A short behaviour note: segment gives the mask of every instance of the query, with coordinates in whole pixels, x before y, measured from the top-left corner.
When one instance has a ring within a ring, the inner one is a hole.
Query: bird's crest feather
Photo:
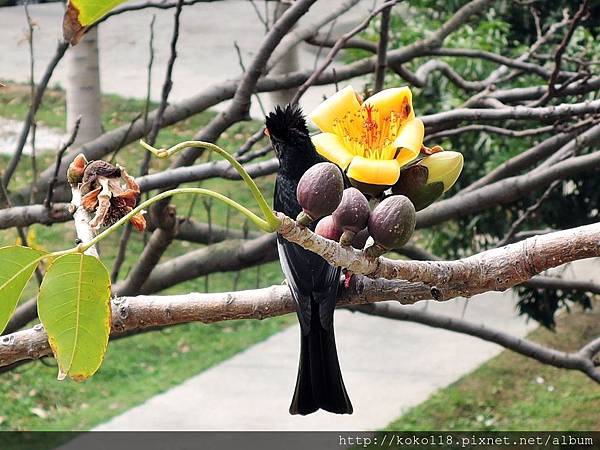
[[[297,133],[308,135],[308,130],[302,109],[297,105],[288,104],[286,107],[276,106],[273,112],[270,113],[266,118],[266,126],[269,132],[270,136],[282,141],[288,141]]]

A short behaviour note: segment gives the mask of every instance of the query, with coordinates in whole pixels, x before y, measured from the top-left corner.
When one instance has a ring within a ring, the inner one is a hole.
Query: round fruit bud
[[[343,191],[342,199],[339,205],[332,215],[334,223],[337,227],[342,229],[344,233],[340,242],[343,245],[350,245],[355,234],[364,229],[367,225],[370,213],[369,203],[365,196],[356,188],[352,187]]]
[[[369,233],[374,239],[375,245],[367,249],[367,256],[373,257],[378,256],[388,250],[400,247],[408,242],[414,231],[416,223],[416,214],[415,209],[411,201],[406,197],[402,195],[393,195],[383,200],[372,212],[369,219],[368,226]]]
[[[338,206],[342,198],[344,186],[342,175],[340,170],[335,164],[324,162],[315,165],[306,171],[299,181],[296,194],[298,202],[303,209],[296,220],[302,225],[306,226],[311,222],[332,213]]]
[[[367,229],[366,228],[362,230],[355,234],[352,240],[351,246],[359,250],[363,250],[365,246],[369,237],[369,233]]]
[[[317,224],[315,229],[315,233],[321,236],[334,241],[338,241],[342,235],[342,230],[336,226],[333,219],[331,215],[322,218]]]

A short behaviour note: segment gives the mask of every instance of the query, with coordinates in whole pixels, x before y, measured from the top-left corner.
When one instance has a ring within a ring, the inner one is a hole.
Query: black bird
[[[280,261],[295,303],[301,330],[300,358],[295,391],[289,410],[291,414],[307,415],[320,409],[339,414],[352,414],[353,408],[345,388],[339,365],[334,335],[333,318],[340,278],[340,269],[330,265],[320,256],[284,239],[279,234],[277,238]],[[280,163],[275,185],[274,200],[274,209],[295,219],[302,209],[297,200],[296,191],[299,180],[310,167],[322,161],[311,141],[302,111],[299,107],[289,105],[284,108],[278,107],[266,117],[267,132]]]

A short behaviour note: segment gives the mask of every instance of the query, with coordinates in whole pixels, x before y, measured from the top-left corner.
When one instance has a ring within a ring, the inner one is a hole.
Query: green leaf
[[[44,253],[27,247],[17,246],[6,247],[0,248],[0,333],[3,332],[10,319],[13,314],[24,289],[36,268],[43,254]]]
[[[39,317],[48,335],[49,342],[59,367],[59,381],[67,376],[77,381],[82,381],[93,375],[101,365],[107,347],[110,330],[110,279],[107,269],[97,258],[79,253],[65,255],[56,259],[49,268],[41,285],[38,301],[38,311]]]
[[[85,31],[85,29],[100,19],[114,8],[126,0],[69,0],[63,21],[63,34],[65,39],[74,45],[79,41]]]

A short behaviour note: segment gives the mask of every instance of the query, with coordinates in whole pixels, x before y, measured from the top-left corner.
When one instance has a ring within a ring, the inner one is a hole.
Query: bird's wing
[[[310,331],[311,315],[311,303],[310,290],[306,290],[302,279],[302,275],[297,264],[296,265],[293,261],[295,251],[289,242],[285,241],[285,239],[278,235],[277,238],[278,251],[281,266],[291,292],[293,298],[297,306],[297,312],[303,335]]]
[[[298,306],[298,313],[303,331],[309,331],[311,314],[311,299],[319,305],[319,315],[321,323],[324,329],[329,330],[332,325],[333,311],[335,307],[341,269],[333,267],[320,256],[278,236],[278,247],[280,262],[293,296]]]
[[[310,328],[311,308],[311,298],[319,304],[319,315],[322,326],[326,329],[331,329],[341,269],[330,266],[321,256],[287,240],[278,235],[278,249],[282,269],[290,287],[294,299],[298,306],[298,313],[303,332],[308,332]],[[301,210],[296,198],[296,183],[278,177],[276,181],[274,201],[274,209],[295,218]],[[310,228],[314,230],[314,223]]]

